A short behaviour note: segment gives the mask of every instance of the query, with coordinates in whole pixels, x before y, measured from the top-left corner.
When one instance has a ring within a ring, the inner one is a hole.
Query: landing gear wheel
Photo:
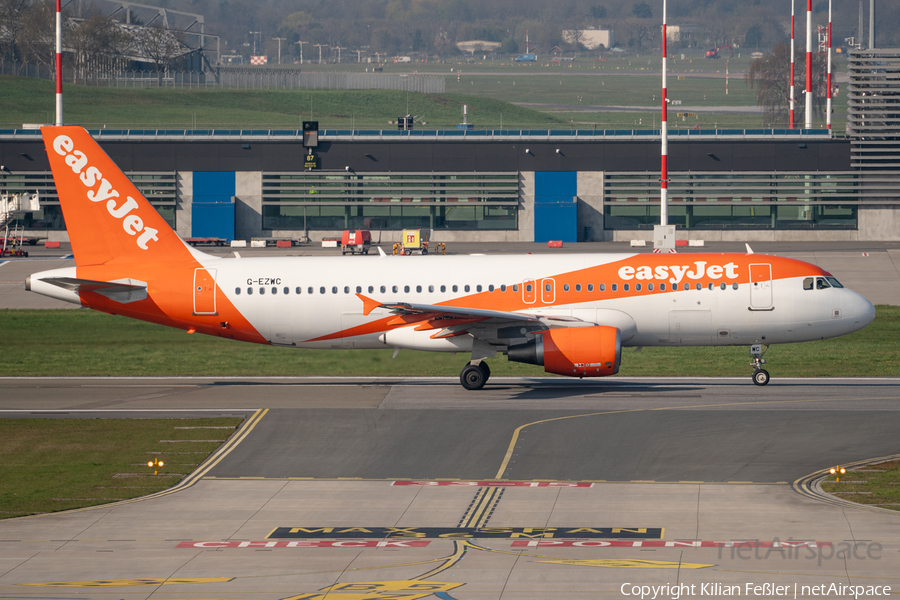
[[[479,365],[474,365],[470,364],[463,368],[460,377],[460,381],[463,387],[468,390],[479,390],[483,388],[487,380],[487,376],[484,369]]]
[[[759,369],[754,371],[752,377],[754,384],[759,386],[763,386],[767,384],[770,379],[770,375],[765,369]]]
[[[487,362],[481,361],[480,366],[485,375],[485,382],[487,382],[491,375],[491,371],[489,366]]]

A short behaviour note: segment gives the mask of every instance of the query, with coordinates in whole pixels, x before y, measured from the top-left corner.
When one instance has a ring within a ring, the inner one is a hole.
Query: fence
[[[160,77],[159,71],[117,70],[105,66],[101,69],[89,70],[79,69],[77,75],[78,83],[99,86],[131,88],[158,88],[196,89],[203,88],[255,89],[384,89],[436,94],[445,92],[445,77],[434,75],[370,73],[304,73],[300,69],[255,67],[220,67],[213,71],[201,72],[165,70]],[[55,79],[53,65],[7,61],[0,61],[0,73],[47,79]],[[64,68],[63,82],[73,82],[76,72],[70,68]]]

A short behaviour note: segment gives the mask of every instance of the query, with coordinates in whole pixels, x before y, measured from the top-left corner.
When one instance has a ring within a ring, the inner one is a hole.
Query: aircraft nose
[[[858,329],[862,329],[873,321],[875,317],[875,308],[869,300],[856,292],[852,292],[852,296],[849,300],[848,312],[851,317],[855,327]]]

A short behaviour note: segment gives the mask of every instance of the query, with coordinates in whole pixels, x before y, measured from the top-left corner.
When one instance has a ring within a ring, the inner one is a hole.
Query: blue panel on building
[[[230,240],[234,239],[235,229],[235,205],[232,198],[227,202],[216,201],[212,202],[196,202],[196,196],[192,206],[192,230],[191,237],[214,237]]]
[[[235,196],[235,172],[201,172],[195,171],[193,174],[193,196],[203,198],[212,197],[216,198],[215,202],[231,202],[232,197]]]
[[[536,197],[547,196],[559,197],[563,196],[574,197],[577,193],[577,172],[535,172],[535,193]]]
[[[535,203],[535,218],[534,233],[536,242],[547,242],[553,240],[558,240],[569,243],[577,242],[577,204],[572,197],[546,197],[557,201]]]
[[[555,240],[572,243],[577,241],[577,172],[535,172],[535,186],[534,233],[536,242],[544,242]]]

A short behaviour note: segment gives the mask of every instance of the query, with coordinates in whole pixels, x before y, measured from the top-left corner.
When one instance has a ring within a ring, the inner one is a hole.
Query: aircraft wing
[[[455,317],[480,321],[493,320],[500,322],[515,322],[539,324],[545,324],[549,322],[584,322],[576,318],[560,316],[545,316],[523,313],[441,305],[422,304],[401,302],[391,303],[383,303],[366,297],[361,294],[356,294],[364,303],[364,314],[368,315],[371,311],[379,308],[384,309],[399,315],[411,315],[439,317]]]

